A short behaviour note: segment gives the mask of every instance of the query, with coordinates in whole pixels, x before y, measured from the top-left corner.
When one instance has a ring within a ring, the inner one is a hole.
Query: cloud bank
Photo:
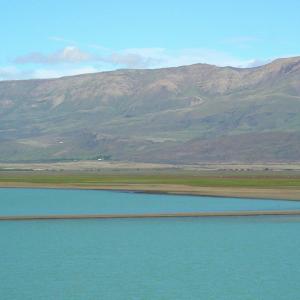
[[[50,53],[34,52],[16,57],[9,66],[0,67],[0,80],[36,78],[51,78],[64,76],[125,68],[139,69],[142,68],[156,68],[173,67],[198,63],[205,63],[219,66],[248,67],[255,67],[269,62],[256,59],[242,60],[227,53],[211,49],[199,48],[188,48],[176,50],[170,50],[163,48],[132,48],[115,51],[102,47],[89,46],[84,49],[71,45]],[[60,40],[62,38],[55,38]]]
[[[48,54],[39,53],[39,52],[30,53],[26,55],[17,57],[14,61],[15,63],[20,64],[50,64],[71,63],[75,63],[93,60],[93,58],[90,54],[83,51],[73,46],[68,46],[56,52]]]

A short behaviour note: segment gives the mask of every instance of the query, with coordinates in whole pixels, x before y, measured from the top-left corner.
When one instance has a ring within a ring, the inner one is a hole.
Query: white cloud
[[[126,50],[119,52],[115,52],[108,56],[102,58],[102,61],[111,64],[119,66],[123,66],[127,68],[147,68],[152,67],[158,64],[160,60],[160,59],[154,56],[149,56],[145,55],[142,53],[131,51]]]
[[[237,58],[223,52],[209,49],[196,48],[175,50],[169,50],[162,48],[137,48],[125,49],[118,51],[113,51],[105,55],[100,55],[85,51],[73,46],[69,46],[50,54],[45,54],[37,52],[18,57],[15,59],[15,63],[20,64],[39,64],[43,65],[64,64],[76,64],[84,62],[99,62],[111,65],[111,68],[115,67],[136,68],[144,68],[167,67],[199,63],[203,63],[214,64],[220,66],[241,66],[246,64],[249,62]]]
[[[16,67],[12,66],[7,66],[5,67],[0,67],[0,80],[8,80],[18,78],[18,76],[20,72]]]
[[[110,64],[115,66],[133,68],[143,68],[150,67],[157,61],[151,57],[148,53],[143,53],[143,49],[140,50],[142,54],[140,54],[136,51],[125,50],[116,52],[109,51],[107,55],[100,55],[85,51],[73,46],[69,46],[53,53],[45,54],[39,52],[29,53],[29,54],[17,57],[14,61],[17,64],[38,64],[42,65],[65,64],[76,64],[84,62],[101,62],[106,64]]]
[[[68,46],[56,52],[48,54],[44,54],[39,52],[30,53],[26,55],[17,57],[15,60],[15,63],[20,64],[50,64],[71,63],[77,63],[85,61],[89,61],[93,60],[93,56],[89,53],[83,51],[76,47],[72,46]]]
[[[269,63],[273,60],[271,59],[262,60],[260,59],[254,59],[250,61],[249,60],[248,64],[247,64],[244,66],[242,67],[251,68],[258,67]]]
[[[13,79],[36,78],[51,78],[79,74],[111,70],[123,68],[156,68],[173,67],[201,63],[205,63],[220,66],[229,66],[246,68],[259,66],[269,62],[271,60],[247,59],[241,59],[224,52],[211,49],[199,48],[189,48],[173,50],[162,48],[131,48],[115,51],[100,46],[100,48],[94,47],[93,52],[84,50],[74,46],[68,46],[60,50],[46,54],[38,52],[20,56],[15,59],[15,66],[4,67],[0,68],[0,80]],[[88,45],[87,48],[92,48],[92,45]]]
[[[11,80],[34,79],[57,78],[59,77],[91,73],[99,72],[99,69],[92,66],[76,66],[74,67],[52,68],[48,68],[26,69],[24,70],[13,67],[8,67],[0,68],[0,80]]]
[[[66,76],[76,75],[90,73],[94,73],[99,71],[98,69],[92,66],[86,66],[82,67],[75,68],[57,69],[39,69],[33,70],[31,74],[31,78],[37,78],[35,79],[41,78],[39,79],[46,78],[56,78]]]
[[[124,57],[131,55],[135,55],[135,63],[131,63],[132,67],[146,66],[147,67],[152,68],[173,67],[177,66],[194,64],[199,63],[204,63],[211,64],[219,66],[227,66],[244,67],[253,60],[243,60],[230,55],[226,53],[214,50],[201,48],[191,48],[176,50],[169,50],[162,48],[134,48],[132,49],[127,49],[123,50],[118,53],[119,57]],[[118,62],[128,63],[125,58],[122,62],[121,60]]]

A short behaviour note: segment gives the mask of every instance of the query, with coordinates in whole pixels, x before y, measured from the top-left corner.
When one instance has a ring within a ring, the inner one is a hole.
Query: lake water
[[[170,299],[237,300],[293,300],[299,299],[300,289],[300,216],[269,216],[264,217],[188,218],[156,219],[96,220],[7,221],[0,222],[0,300],[11,300],[43,299],[47,300],[74,299],[152,299],[166,300]],[[11,189],[0,189],[0,214],[75,213],[179,211],[251,209],[299,209],[300,202],[284,201],[234,199],[203,197],[173,196],[91,191]]]
[[[112,213],[134,213],[169,212],[218,211],[247,210],[261,210],[300,209],[300,201],[291,201],[265,200],[212,197],[180,196],[156,194],[129,193],[112,191],[80,190],[46,189],[0,189],[0,215],[25,215],[44,214],[79,214]]]

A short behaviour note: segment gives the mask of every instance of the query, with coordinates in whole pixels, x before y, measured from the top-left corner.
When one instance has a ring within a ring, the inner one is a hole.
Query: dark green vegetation
[[[65,185],[88,186],[128,184],[128,188],[132,184],[141,184],[146,186],[152,184],[181,185],[205,187],[246,187],[269,188],[300,188],[300,175],[263,175],[256,173],[251,175],[243,174],[236,175],[228,173],[221,174],[213,173],[208,173],[200,175],[178,174],[156,174],[146,175],[148,174],[134,175],[127,174],[119,175],[100,175],[96,173],[37,173],[36,172],[2,172],[0,175],[0,183],[11,183],[46,184]]]
[[[149,162],[184,163],[207,162],[285,162],[300,161],[300,58],[279,59],[262,67],[247,69],[227,67],[223,68],[202,64],[173,68],[153,70],[123,70],[46,80],[9,81],[0,83],[0,161],[55,161],[79,159],[95,159]]]

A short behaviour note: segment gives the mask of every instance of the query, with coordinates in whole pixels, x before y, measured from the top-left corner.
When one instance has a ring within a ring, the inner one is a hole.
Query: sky
[[[48,78],[126,68],[158,68],[201,63],[215,64],[219,66],[252,67],[267,63],[276,58],[300,55],[300,0],[248,0],[242,1],[234,0],[183,0],[150,0],[121,0],[117,1],[97,0],[59,0],[25,0],[0,0],[0,80],[39,78]]]

